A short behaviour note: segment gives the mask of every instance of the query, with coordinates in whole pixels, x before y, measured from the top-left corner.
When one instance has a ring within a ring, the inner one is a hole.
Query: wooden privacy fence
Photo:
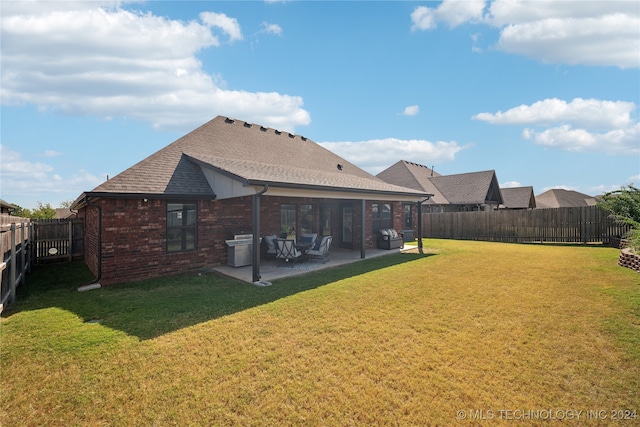
[[[29,219],[22,218],[5,215],[0,215],[0,253],[2,256],[2,261],[0,264],[1,275],[0,284],[0,312],[2,312],[4,307],[7,303],[14,303],[16,296],[16,288],[25,281],[26,274],[31,270],[32,259],[33,225]]]
[[[574,243],[608,243],[609,239],[622,236],[629,230],[628,226],[621,225],[611,218],[608,212],[596,206],[521,210],[504,210],[469,212],[435,213],[423,213],[423,237],[436,238],[509,242],[551,242]]]
[[[69,260],[83,255],[83,237],[84,227],[83,220],[78,218],[71,219],[43,220],[36,221],[34,229],[35,235],[34,234],[36,257],[36,262],[41,263],[59,259]]]

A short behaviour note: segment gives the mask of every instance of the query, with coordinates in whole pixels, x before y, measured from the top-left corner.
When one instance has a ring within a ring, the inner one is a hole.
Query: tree
[[[71,199],[69,200],[68,200],[61,202],[60,207],[61,208],[71,208],[71,207],[75,200]]]
[[[42,219],[56,219],[56,210],[48,203],[43,205],[41,202],[37,202],[37,208],[32,211],[30,218],[35,220]]]
[[[630,240],[630,247],[635,253],[640,254],[640,190],[631,184],[627,188],[623,187],[619,190],[607,193],[603,195],[602,199],[597,205],[606,210],[619,222],[623,224],[629,225],[631,229],[627,236]]]
[[[31,218],[32,214],[30,210],[26,208],[22,208],[21,206],[14,204],[15,209],[10,210],[10,215],[17,217],[24,218]]]

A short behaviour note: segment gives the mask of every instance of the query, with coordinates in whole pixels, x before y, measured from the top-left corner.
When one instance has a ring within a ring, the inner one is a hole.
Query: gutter
[[[325,191],[346,192],[368,194],[375,194],[392,196],[396,196],[400,195],[408,197],[415,196],[421,197],[422,196],[426,196],[428,201],[432,194],[416,192],[406,192],[390,190],[382,190],[347,187],[336,187],[319,185],[299,184],[278,182],[262,181],[256,181],[250,180],[247,185],[271,185],[275,187],[285,188],[302,189]]]

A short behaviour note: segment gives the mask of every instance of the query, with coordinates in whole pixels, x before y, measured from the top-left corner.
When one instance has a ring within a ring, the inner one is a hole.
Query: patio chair
[[[316,245],[309,250],[306,254],[309,259],[321,259],[324,264],[328,260],[330,247],[332,242],[332,236],[324,236]]]
[[[266,236],[262,239],[264,243],[266,250],[266,257],[269,258],[275,258],[277,254],[277,250],[276,243],[277,236],[273,235],[268,235],[270,236]]]
[[[295,244],[295,240],[289,239],[280,239],[276,239],[277,250],[276,259],[281,263],[289,263],[293,265],[296,261],[302,260],[302,253],[297,249]]]
[[[300,238],[298,243],[300,243],[312,245],[316,242],[317,237],[317,233],[303,233]]]

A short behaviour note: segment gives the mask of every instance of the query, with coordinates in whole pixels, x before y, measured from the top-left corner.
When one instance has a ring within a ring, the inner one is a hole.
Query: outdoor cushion
[[[302,243],[306,243],[311,244],[315,242],[317,234],[313,233],[314,234],[302,234],[301,238],[298,240]]]
[[[319,250],[320,247],[322,243],[322,239],[318,239],[320,240],[316,240],[314,246],[310,249],[313,250]]]
[[[267,245],[267,248],[269,251],[276,250],[276,246],[275,241],[277,238],[277,236],[273,235],[269,236],[265,236],[264,239],[264,240]]]

